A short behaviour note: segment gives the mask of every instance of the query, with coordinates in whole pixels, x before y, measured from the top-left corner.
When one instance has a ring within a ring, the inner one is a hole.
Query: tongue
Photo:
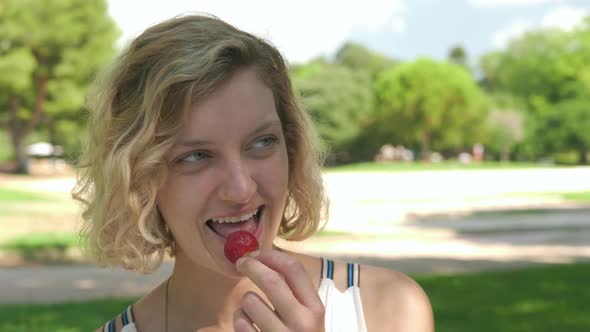
[[[252,217],[245,221],[233,223],[221,223],[210,221],[209,223],[211,227],[216,232],[225,238],[230,234],[236,231],[241,230],[246,231],[251,233],[255,233],[257,227],[254,218],[256,217]]]

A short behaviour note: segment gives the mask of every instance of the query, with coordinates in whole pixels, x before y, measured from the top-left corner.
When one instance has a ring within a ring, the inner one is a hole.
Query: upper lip
[[[255,205],[257,206],[242,209],[238,211],[225,213],[211,218],[209,219],[215,219],[231,217],[238,217],[248,213],[259,209],[262,205]]]

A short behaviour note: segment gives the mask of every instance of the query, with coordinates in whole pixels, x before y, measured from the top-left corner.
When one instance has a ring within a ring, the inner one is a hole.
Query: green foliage
[[[55,124],[56,135],[56,139],[64,149],[64,158],[69,161],[75,163],[82,149],[82,143],[86,134],[82,121],[82,120],[62,119]]]
[[[0,165],[4,162],[8,161],[13,159],[13,154],[10,143],[10,139],[8,133],[5,131],[0,129]]]
[[[553,163],[560,165],[575,165],[579,164],[579,153],[575,151],[559,151],[561,152],[554,153],[550,155],[550,159],[551,159]]]
[[[549,102],[554,102],[571,96],[573,90],[570,83],[575,76],[577,69],[570,60],[574,54],[568,51],[568,46],[573,40],[566,32],[559,30],[542,30],[526,34],[522,37],[512,41],[506,51],[493,53],[483,58],[483,65],[487,80],[491,81],[494,88],[511,92],[532,102],[529,98],[540,97]]]
[[[419,277],[415,278],[429,296],[433,307],[437,331],[445,332],[480,331],[480,332],[503,331],[541,332],[546,331],[586,331],[590,330],[590,290],[587,286],[587,276],[590,271],[590,264],[571,264],[502,272],[481,273],[469,275]]]
[[[573,99],[562,101],[554,104],[542,115],[538,129],[538,136],[544,135],[545,147],[550,152],[563,151],[569,149],[576,149],[579,153],[579,161],[583,163],[587,162],[585,155],[590,151],[590,99]]]
[[[377,76],[383,71],[391,68],[395,65],[396,61],[356,43],[346,42],[336,53],[332,62],[322,58],[313,60],[306,64],[293,67],[291,71],[294,86],[300,96],[304,106],[312,116],[320,135],[329,151],[328,163],[337,163],[348,162],[367,158],[366,140],[366,125],[372,121],[373,97],[372,87]],[[370,135],[369,140],[374,140],[374,136]]]
[[[33,71],[37,63],[30,49],[22,47],[17,47],[10,49],[7,42],[2,42],[0,45],[0,87],[11,91],[20,92],[31,88]]]
[[[488,152],[495,152],[501,155],[501,160],[506,161],[510,160],[510,153],[515,145],[523,141],[525,137],[525,129],[524,124],[526,113],[523,111],[508,109],[495,109],[490,112],[488,120],[488,131],[489,135],[486,144],[488,148]]]
[[[578,151],[578,162],[583,163],[587,162],[586,155],[589,149],[587,134],[590,130],[588,119],[590,112],[588,108],[590,97],[590,17],[579,28],[572,31],[566,31],[558,29],[542,29],[528,33],[512,41],[506,50],[491,52],[482,57],[480,62],[483,75],[482,84],[489,92],[509,94],[521,99],[524,106],[518,108],[525,112],[525,139],[522,144],[516,146],[516,152],[529,158],[547,157],[557,152]]]
[[[52,143],[73,146],[66,138],[71,137],[74,125],[80,128],[82,118],[78,115],[83,107],[86,90],[95,73],[114,56],[118,31],[116,25],[108,13],[106,0],[5,0],[0,3],[0,119],[22,139],[35,129],[39,120],[43,120],[45,126],[51,127]],[[17,119],[13,119],[10,110],[18,104]],[[59,125],[64,121],[73,123],[69,125]],[[23,144],[14,148],[24,149]],[[67,133],[57,132],[65,128]],[[20,124],[15,126],[17,120]]]
[[[374,78],[383,71],[391,68],[398,62],[386,56],[370,50],[359,44],[351,42],[346,42],[336,53],[334,63],[340,65],[344,66],[354,71],[360,71],[367,72]]]
[[[313,118],[321,138],[326,143],[334,158],[348,159],[349,152],[347,144],[359,135],[361,126],[370,110],[371,102],[370,77],[366,72],[354,71],[346,67],[317,61],[300,67],[292,71],[293,84],[300,96],[303,105]]]
[[[483,139],[489,105],[487,98],[464,68],[458,65],[446,62],[438,62],[428,59],[421,59],[414,62],[401,64],[379,75],[375,87],[375,108],[376,114],[374,128],[381,135],[383,143],[401,144],[412,147],[421,146],[423,156],[427,156],[431,149],[442,150],[453,148],[464,148]]]
[[[467,53],[465,49],[460,45],[455,45],[450,49],[448,57],[449,61],[453,62],[468,69],[469,65]]]

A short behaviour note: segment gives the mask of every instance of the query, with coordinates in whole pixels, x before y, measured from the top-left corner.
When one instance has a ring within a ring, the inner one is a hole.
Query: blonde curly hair
[[[285,61],[278,51],[266,41],[236,28],[215,17],[191,14],[176,17],[151,27],[135,39],[119,56],[108,71],[97,79],[89,94],[88,105],[90,112],[87,143],[79,163],[78,183],[72,192],[73,198],[82,203],[83,226],[81,232],[89,250],[100,265],[121,267],[149,274],[159,267],[166,253],[174,254],[174,240],[155,204],[157,192],[165,181],[169,166],[164,158],[175,142],[191,105],[196,101],[207,96],[229,79],[237,70],[254,67],[258,76],[272,91],[286,141],[289,163],[288,199],[278,235],[287,240],[303,240],[317,231],[321,221],[327,219],[327,201],[321,177],[323,160],[318,137],[306,112],[302,109],[294,95]]]

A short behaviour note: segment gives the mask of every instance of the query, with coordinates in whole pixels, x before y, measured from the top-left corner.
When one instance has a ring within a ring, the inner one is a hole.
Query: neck
[[[234,311],[239,307],[242,296],[248,291],[253,291],[265,298],[262,292],[247,278],[239,278],[227,276],[220,273],[197,265],[191,262],[187,257],[181,254],[176,257],[173,271],[169,281],[168,302],[168,331],[193,331],[202,329],[218,327],[232,328]]]

